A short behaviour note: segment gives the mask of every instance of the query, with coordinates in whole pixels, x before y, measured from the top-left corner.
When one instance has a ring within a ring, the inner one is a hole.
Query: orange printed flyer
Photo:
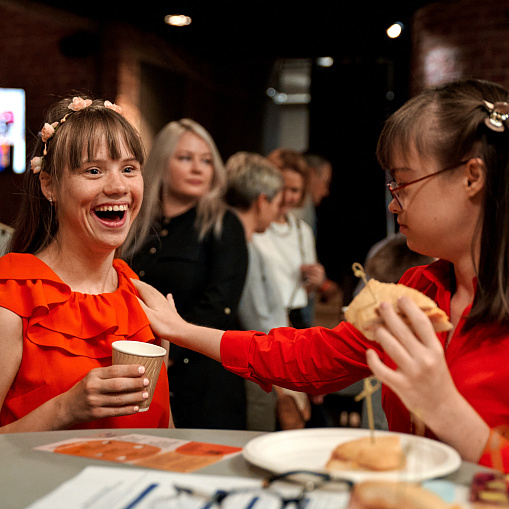
[[[223,459],[240,453],[243,448],[148,435],[135,434],[117,435],[108,433],[94,436],[77,438],[37,447],[34,449],[50,452],[115,462],[175,472],[192,472],[217,462]]]

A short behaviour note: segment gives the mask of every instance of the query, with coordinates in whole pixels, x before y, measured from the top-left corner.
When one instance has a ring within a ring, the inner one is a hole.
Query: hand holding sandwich
[[[383,301],[378,307],[378,313],[383,322],[374,330],[374,338],[398,367],[394,370],[384,364],[374,350],[367,350],[367,363],[377,378],[393,390],[409,410],[419,418],[443,441],[457,449],[465,460],[475,461],[479,459],[489,435],[489,428],[477,413],[456,389],[445,360],[443,347],[436,335],[433,325],[424,311],[406,295],[397,300],[397,312],[392,304]]]

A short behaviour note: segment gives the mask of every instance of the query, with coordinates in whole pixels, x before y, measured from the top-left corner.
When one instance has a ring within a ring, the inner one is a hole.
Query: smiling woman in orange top
[[[121,114],[118,106],[108,102],[76,97],[60,101],[50,109],[35,150],[36,154],[26,175],[22,205],[8,254],[0,258],[0,348],[0,432],[38,431],[73,428],[113,428],[168,427],[170,423],[167,380],[163,370],[157,382],[154,398],[148,411],[140,413],[140,405],[148,396],[144,367],[135,365],[111,365],[111,346],[113,341],[124,340],[158,343],[140,306],[131,279],[136,275],[116,255],[140,209],[143,196],[143,148],[137,132]]]

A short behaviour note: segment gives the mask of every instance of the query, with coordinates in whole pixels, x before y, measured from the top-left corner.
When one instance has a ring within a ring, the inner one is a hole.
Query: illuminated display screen
[[[0,172],[12,172],[18,174],[24,173],[26,169],[26,152],[25,129],[25,91],[21,89],[0,88]]]

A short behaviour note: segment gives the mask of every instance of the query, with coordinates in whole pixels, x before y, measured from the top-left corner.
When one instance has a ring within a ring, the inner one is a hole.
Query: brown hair
[[[308,186],[308,177],[309,169],[306,160],[302,154],[294,149],[283,148],[279,148],[274,150],[267,155],[267,159],[275,165],[280,170],[290,170],[302,175],[304,186],[304,190],[300,201],[299,206],[304,202],[304,200]]]
[[[59,122],[67,115],[66,121],[59,124],[54,135],[47,143],[47,152],[44,156],[42,170],[48,173],[57,186],[66,167],[72,170],[82,166],[84,153],[92,160],[99,144],[105,140],[111,159],[119,159],[123,143],[133,157],[143,165],[144,161],[144,149],[139,135],[133,126],[121,115],[112,109],[104,107],[104,100],[93,100],[91,105],[79,111],[73,112],[68,107],[73,98],[66,98],[54,104],[47,113],[45,123]],[[58,232],[57,213],[52,205],[42,193],[39,174],[34,174],[29,168],[24,177],[24,188],[20,211],[16,220],[15,229],[9,248],[11,252],[34,254],[48,246]],[[33,157],[43,155],[44,143],[39,136],[33,153]]]
[[[478,283],[473,305],[464,328],[468,330],[478,323],[496,321],[509,323],[509,130],[506,125],[503,132],[495,132],[484,124],[489,115],[484,102],[509,102],[509,92],[500,85],[486,81],[470,79],[457,81],[426,90],[409,101],[389,118],[382,131],[377,148],[378,161],[384,169],[390,169],[395,154],[408,155],[412,146],[422,158],[433,155],[444,168],[472,156],[482,158],[486,168],[486,182],[482,216],[472,243],[472,254],[475,240],[480,238],[480,257],[478,267],[474,262]]]

